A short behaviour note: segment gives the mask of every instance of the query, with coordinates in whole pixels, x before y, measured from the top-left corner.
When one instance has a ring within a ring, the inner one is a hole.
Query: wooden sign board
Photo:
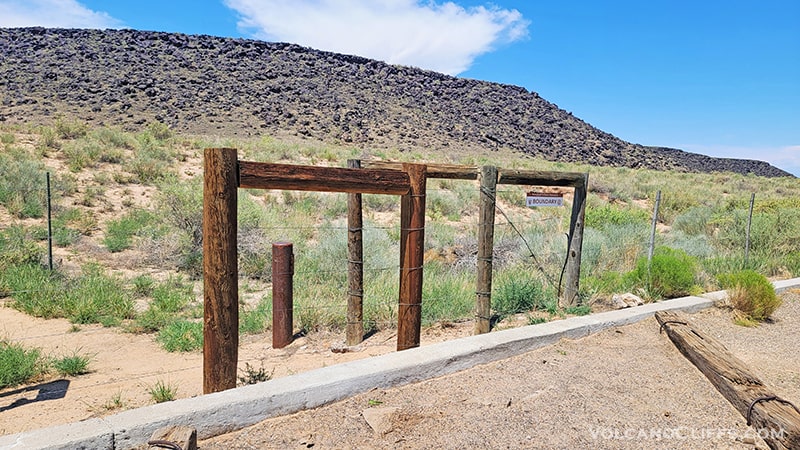
[[[559,193],[547,193],[527,192],[526,205],[529,207],[536,207],[541,206],[548,207],[563,206],[563,194]]]

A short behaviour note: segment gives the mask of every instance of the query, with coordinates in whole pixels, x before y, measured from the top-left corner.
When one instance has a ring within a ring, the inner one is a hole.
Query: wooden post
[[[348,294],[346,336],[346,345],[351,346],[360,344],[363,340],[364,333],[363,320],[363,258],[362,221],[362,197],[360,193],[349,193],[348,198]],[[348,168],[361,168],[361,160],[350,159],[348,163]]]
[[[743,416],[771,449],[800,449],[800,412],[789,402],[776,396],[744,363],[729,352],[725,346],[711,336],[697,329],[681,314],[670,311],[662,311],[654,313],[658,322],[681,353],[695,365],[709,380],[714,386]]]
[[[560,302],[562,307],[575,306],[577,302],[580,274],[581,254],[588,181],[588,173],[584,173],[582,181],[575,184],[574,195],[570,225],[569,240],[569,245],[566,268],[566,279],[564,292]]]
[[[272,344],[273,348],[284,348],[292,342],[293,338],[293,279],[294,267],[293,244],[286,242],[278,242],[272,244],[272,284],[273,316]]]
[[[480,173],[480,193],[478,235],[477,273],[476,286],[476,319],[474,329],[474,334],[481,334],[490,332],[491,305],[493,242],[496,199],[497,168],[493,166],[482,166]]]
[[[426,165],[404,164],[403,168],[410,178],[410,191],[401,197],[401,222],[400,255],[401,265],[400,278],[398,320],[397,347],[398,351],[419,346],[420,340],[423,270],[426,180]]]
[[[238,352],[238,279],[237,254],[237,193],[238,185],[236,149],[224,148],[210,149],[204,151],[203,227],[203,261],[204,295],[203,392],[207,394],[236,387]]]

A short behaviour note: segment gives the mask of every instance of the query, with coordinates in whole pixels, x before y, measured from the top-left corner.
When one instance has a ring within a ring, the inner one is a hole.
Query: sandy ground
[[[32,348],[39,348],[44,355],[55,357],[77,354],[91,356],[90,373],[76,377],[56,378],[52,375],[36,384],[0,390],[0,435],[13,433],[103,416],[154,403],[149,390],[159,382],[177,389],[177,398],[193,397],[202,394],[202,352],[170,353],[160,348],[153,335],[127,333],[117,328],[105,328],[99,325],[80,325],[80,331],[71,332],[72,324],[62,319],[47,320],[28,316],[9,307],[0,307],[0,338]],[[239,356],[239,372],[243,377],[246,363],[255,369],[263,368],[276,378],[348,361],[396,351],[395,330],[388,330],[371,335],[356,352],[338,353],[331,351],[332,347],[341,348],[344,342],[344,333],[316,333],[299,338],[283,349],[272,349],[271,334],[241,336]],[[423,345],[470,335],[472,322],[447,327],[435,326],[424,330],[422,336]]]
[[[766,448],[753,429],[747,427],[743,418],[690,362],[683,357],[652,318],[633,325],[612,329],[578,340],[564,340],[555,345],[451,375],[392,389],[378,389],[331,405],[265,421],[254,426],[199,443],[202,450],[232,449],[425,448],[454,448],[635,449],[648,448],[681,449],[713,449]],[[800,295],[796,291],[782,295],[785,303],[774,315],[775,322],[748,329],[732,324],[730,312],[716,308],[692,315],[691,322],[721,341],[781,397],[800,405],[800,354],[796,348],[800,335]]]
[[[606,331],[577,341],[569,341],[456,374],[397,388],[375,390],[329,406],[269,420],[244,430],[201,442],[201,449],[313,448],[750,448],[752,434],[741,417],[659,331],[654,318],[637,324]],[[91,373],[76,377],[43,380],[36,385],[0,390],[0,435],[107,415],[152,403],[149,388],[160,381],[176,387],[179,399],[202,393],[202,353],[181,354],[163,352],[149,335],[137,335],[98,326],[84,326],[72,333],[68,321],[35,319],[7,307],[0,309],[0,336],[37,348],[54,357],[77,352],[92,355]],[[800,336],[800,293],[783,294],[784,304],[774,315],[776,321],[753,329],[732,325],[729,311],[713,309],[694,315],[692,321],[721,340],[782,397],[800,404],[800,356],[795,348]],[[277,377],[393,351],[397,342],[391,330],[371,336],[357,353],[333,353],[330,348],[343,342],[342,334],[320,333],[298,339],[285,349],[271,349],[269,335],[247,336],[241,345],[239,365],[263,366]],[[430,327],[423,331],[423,345],[471,334],[472,323]],[[377,432],[364,419],[370,417]]]

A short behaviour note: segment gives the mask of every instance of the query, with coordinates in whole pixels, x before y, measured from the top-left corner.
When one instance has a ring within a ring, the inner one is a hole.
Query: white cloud
[[[29,27],[34,26],[72,28],[93,28],[100,29],[122,27],[122,22],[103,12],[92,11],[74,0],[0,0],[0,27]]]
[[[498,45],[513,42],[527,37],[529,22],[516,10],[501,9],[495,6],[465,8],[453,2],[406,0],[224,0],[226,5],[240,14],[239,29],[262,40],[289,42],[318,49],[357,55],[396,64],[409,65],[455,75],[468,69],[476,57],[492,50]]]

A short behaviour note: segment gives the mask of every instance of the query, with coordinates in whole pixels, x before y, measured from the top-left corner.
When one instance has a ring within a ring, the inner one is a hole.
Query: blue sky
[[[293,42],[319,49],[356,54],[398,64],[411,65],[464,77],[523,86],[595,126],[625,140],[646,145],[673,147],[709,155],[765,160],[800,177],[800,0],[560,0],[431,1],[399,0],[0,0],[0,27],[33,25],[90,28],[128,28]]]

